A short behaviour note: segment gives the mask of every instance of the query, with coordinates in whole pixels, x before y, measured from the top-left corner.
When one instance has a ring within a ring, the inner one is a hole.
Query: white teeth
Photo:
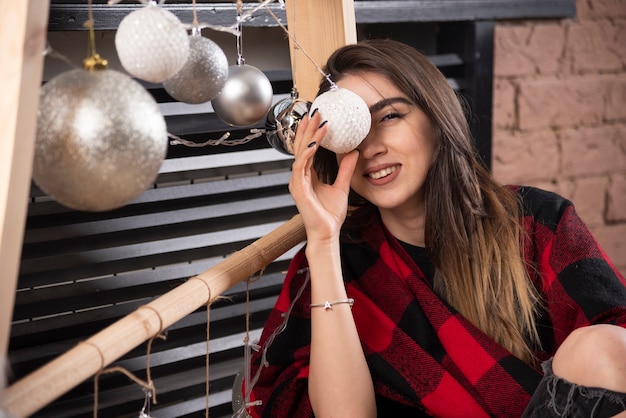
[[[378,171],[369,173],[368,176],[371,178],[375,179],[379,179],[387,176],[396,171],[397,167],[398,166],[393,166]]]

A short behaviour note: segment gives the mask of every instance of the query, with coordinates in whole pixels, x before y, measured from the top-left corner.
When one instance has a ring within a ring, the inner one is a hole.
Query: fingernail
[[[322,122],[319,126],[319,128],[321,128],[325,125],[327,124],[328,120],[326,120]]]
[[[314,141],[310,143],[309,143],[307,147],[310,148],[314,147],[316,144],[316,142]]]
[[[318,109],[319,108],[315,108],[311,113],[310,116],[311,118],[317,113]]]

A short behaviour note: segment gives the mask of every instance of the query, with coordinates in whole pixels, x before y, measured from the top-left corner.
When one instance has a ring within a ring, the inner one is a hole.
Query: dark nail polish
[[[318,109],[319,108],[315,108],[311,113],[310,116],[311,118],[317,113]]]
[[[307,147],[310,148],[314,147],[316,144],[316,142],[314,141],[310,143],[309,143]]]
[[[326,120],[322,122],[319,126],[319,128],[321,128],[325,125],[327,124],[328,120]]]

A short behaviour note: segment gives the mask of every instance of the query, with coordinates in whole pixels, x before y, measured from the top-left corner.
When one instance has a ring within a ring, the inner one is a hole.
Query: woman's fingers
[[[344,156],[341,160],[339,164],[339,168],[337,176],[334,185],[347,193],[349,192],[352,175],[353,175],[360,153],[360,152],[357,148]]]
[[[321,121],[321,116],[315,109],[311,114],[304,117],[300,122],[296,131],[296,135],[294,143],[294,155],[297,157],[300,152],[306,151],[307,148],[313,147],[312,143],[314,142],[318,144],[325,135],[327,128],[324,128],[325,123]]]
[[[328,130],[324,122],[320,122],[321,117],[315,110],[309,117],[308,115],[300,122],[296,133],[296,137],[294,143],[294,154],[295,160],[292,167],[293,171],[292,175],[303,175],[305,179],[311,176],[316,177],[312,167],[315,153],[318,145]]]

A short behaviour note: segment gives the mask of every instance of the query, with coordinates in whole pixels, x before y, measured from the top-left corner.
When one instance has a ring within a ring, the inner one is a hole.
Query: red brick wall
[[[496,25],[494,61],[493,173],[500,182],[532,185],[557,192],[573,201],[580,215],[593,232],[602,246],[622,273],[626,274],[626,0],[577,0],[577,17],[572,19],[556,20],[501,22]]]

